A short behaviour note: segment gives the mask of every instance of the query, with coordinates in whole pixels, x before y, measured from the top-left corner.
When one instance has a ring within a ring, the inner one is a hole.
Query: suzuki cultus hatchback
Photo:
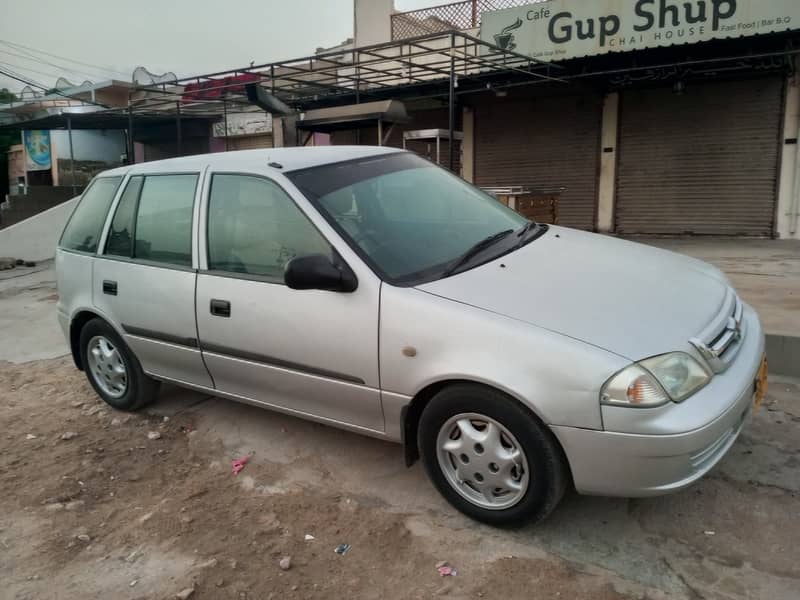
[[[57,253],[59,317],[76,362],[98,394],[114,408],[134,411],[155,397],[161,380],[401,443],[408,465],[420,457],[434,485],[456,508],[477,519],[495,524],[541,519],[554,508],[570,485],[582,494],[650,496],[684,488],[712,468],[730,449],[753,407],[762,401],[766,383],[763,332],[756,313],[740,299],[720,270],[691,258],[604,236],[529,221],[461,179],[411,153],[388,148],[324,147],[245,151],[180,158],[118,168],[98,175],[86,190],[65,229]]]

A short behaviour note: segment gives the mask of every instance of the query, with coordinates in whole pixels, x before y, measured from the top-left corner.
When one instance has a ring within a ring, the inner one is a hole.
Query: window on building
[[[331,247],[285,191],[272,181],[255,176],[219,174],[212,178],[208,223],[208,255],[209,269],[263,276],[277,282],[282,282],[284,268],[287,262],[298,255],[321,254],[332,256]]]
[[[126,257],[132,257],[133,245],[133,230],[136,205],[144,179],[141,175],[131,178],[128,182],[117,206],[108,236],[106,244],[105,254]]]
[[[134,257],[143,260],[183,266],[191,266],[192,216],[198,174],[182,174],[180,175],[163,175],[145,176],[141,189],[135,225]]]
[[[62,235],[59,246],[66,249],[92,253],[96,252],[100,236],[111,204],[123,177],[100,177],[95,179],[84,193],[72,215]]]

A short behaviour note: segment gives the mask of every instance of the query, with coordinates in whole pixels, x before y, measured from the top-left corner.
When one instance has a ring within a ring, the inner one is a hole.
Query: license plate
[[[755,385],[753,399],[754,408],[757,409],[763,404],[768,388],[768,365],[766,355],[762,359],[761,364],[757,373],[755,381]]]

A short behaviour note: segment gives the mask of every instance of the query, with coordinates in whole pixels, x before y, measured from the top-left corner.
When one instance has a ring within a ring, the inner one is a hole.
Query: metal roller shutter
[[[768,236],[773,233],[781,124],[783,87],[782,78],[696,84],[689,83],[684,94],[676,95],[669,89],[627,91],[622,94],[615,216],[615,225],[617,233],[738,235]]]
[[[273,139],[272,134],[265,134],[261,135],[234,137],[228,137],[228,146],[230,151],[237,150],[272,148],[273,146]]]
[[[475,184],[485,187],[497,187],[517,185],[534,189],[565,188],[559,199],[559,224],[590,230],[594,228],[599,167],[602,100],[599,96],[587,95],[579,97],[548,97],[509,101],[493,98],[485,103],[477,104],[474,109]]]

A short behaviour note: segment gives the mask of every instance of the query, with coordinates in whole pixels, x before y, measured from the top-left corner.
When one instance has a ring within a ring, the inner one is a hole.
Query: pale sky
[[[173,70],[179,77],[225,70],[247,65],[254,60],[256,64],[310,55],[319,47],[334,46],[352,35],[353,0],[236,0],[232,2],[214,2],[208,0],[5,0],[0,0],[0,68],[14,71],[50,88],[60,74],[76,84],[84,80],[99,81],[115,78],[129,80],[133,69],[142,65],[155,74]],[[409,10],[444,3],[448,0],[394,0],[397,10]],[[0,87],[18,90],[24,85],[0,75]],[[34,55],[50,65],[30,59],[31,49],[47,52],[54,56]],[[3,41],[24,46],[10,46]],[[64,59],[86,63],[82,65]]]

